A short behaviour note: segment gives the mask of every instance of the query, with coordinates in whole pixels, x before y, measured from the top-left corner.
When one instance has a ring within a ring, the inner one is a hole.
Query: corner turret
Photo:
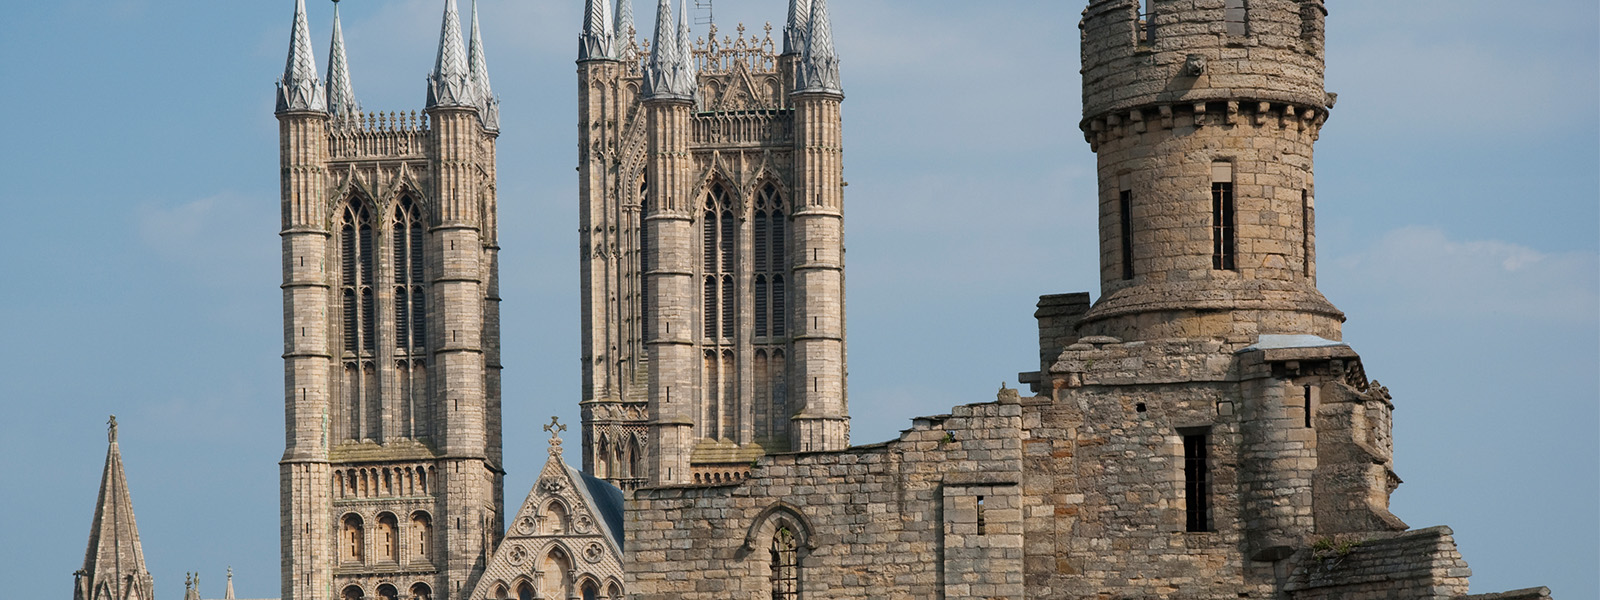
[[[499,100],[494,97],[487,67],[483,43],[479,26],[477,0],[472,1],[472,18],[470,39],[468,51],[468,67],[471,78],[471,84],[476,100],[481,122],[486,130],[499,131]]]
[[[431,110],[437,107],[454,106],[473,106],[475,98],[467,58],[465,54],[456,0],[447,0],[443,20],[435,69],[430,75],[426,108]]]
[[[810,12],[805,39],[803,56],[800,63],[796,89],[796,93],[820,93],[842,95],[842,87],[840,82],[839,61],[835,53],[831,33],[831,27],[826,0],[811,0]]]
[[[315,64],[304,0],[296,0],[296,4],[289,51],[284,73],[277,86],[277,114],[300,111],[325,112],[326,106]]]
[[[610,60],[616,58],[616,33],[613,29],[608,0],[587,0],[585,8],[585,25],[579,41],[579,60]]]
[[[338,9],[338,0],[335,0],[332,39],[330,45],[330,54],[328,68],[329,78],[327,82],[327,110],[335,120],[346,121],[356,118],[360,110],[354,94],[347,62],[346,53]]]
[[[692,85],[683,79],[688,70],[684,65],[692,60],[692,56],[681,56],[684,48],[674,27],[670,0],[659,0],[658,5],[655,37],[652,41],[651,53],[645,69],[644,86],[642,96],[644,100],[672,100],[687,101],[692,100],[694,93]],[[687,22],[681,27],[687,35]]]

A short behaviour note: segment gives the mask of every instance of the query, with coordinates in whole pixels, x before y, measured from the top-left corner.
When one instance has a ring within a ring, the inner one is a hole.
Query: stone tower
[[[83,567],[75,575],[73,600],[154,600],[153,578],[147,569],[120,453],[116,419],[113,415],[109,421],[108,450]]]
[[[426,109],[420,113],[361,112],[355,100],[336,11],[326,84],[319,82],[303,0],[296,0],[290,52],[277,97],[281,145],[286,450],[281,461],[282,594],[285,600],[348,598],[460,598],[469,593],[503,528],[495,168],[498,107],[490,89],[474,5],[470,44],[466,46],[455,0],[446,0],[437,60],[428,82]]]
[[[685,2],[675,23],[669,0],[658,2],[654,45],[635,42],[631,0],[589,0],[579,45],[580,223],[583,312],[583,400],[584,468],[626,489],[647,484],[735,481],[743,477],[753,459],[770,452],[834,450],[848,445],[842,220],[841,89],[825,0],[792,0],[780,50],[769,25],[765,37],[718,38],[714,25],[705,39],[694,41]]]
[[[1083,127],[1099,161],[1102,297],[1080,323],[1081,332],[1137,340],[1179,337],[1207,337],[1247,343],[1262,334],[1311,334],[1338,341],[1343,317],[1315,288],[1313,144],[1334,100],[1323,88],[1323,4],[1318,0],[1220,0],[1195,6],[1171,0],[1093,0],[1082,19]]]

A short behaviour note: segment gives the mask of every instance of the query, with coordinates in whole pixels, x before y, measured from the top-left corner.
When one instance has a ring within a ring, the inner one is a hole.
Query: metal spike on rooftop
[[[494,98],[487,67],[484,48],[479,26],[477,0],[472,0],[472,18],[470,39],[468,53],[468,65],[471,77],[471,84],[484,128],[490,130],[499,130],[498,118],[499,100]]]
[[[655,35],[651,43],[651,52],[646,69],[643,95],[645,99],[669,99],[686,100],[691,99],[689,95],[679,93],[683,86],[679,82],[683,71],[678,55],[681,50],[675,30],[670,0],[658,0]]]
[[[811,0],[811,12],[808,25],[809,29],[800,66],[800,75],[797,85],[797,93],[821,93],[842,94],[842,87],[840,81],[839,62],[834,50],[826,0]]]
[[[434,71],[429,77],[427,108],[447,106],[471,106],[475,104],[466,55],[464,49],[460,22],[456,0],[446,0],[437,59]]]
[[[789,12],[783,32],[783,54],[798,54],[803,52],[806,37],[809,30],[808,26],[811,8],[811,0],[789,0]]]
[[[629,52],[634,40],[635,28],[633,13],[632,0],[616,0],[614,42],[617,46],[617,57],[624,58],[623,54]]]
[[[324,95],[315,64],[304,0],[296,0],[295,12],[291,34],[290,48],[283,77],[278,83],[276,112],[281,113],[292,111],[325,111]]]
[[[579,60],[599,60],[616,58],[615,37],[610,11],[610,0],[586,0],[584,30],[580,36],[579,51]]]
[[[333,29],[328,68],[329,75],[326,92],[326,108],[336,121],[352,119],[359,113],[359,107],[356,101],[347,62],[346,53],[338,9],[337,0],[334,5]]]

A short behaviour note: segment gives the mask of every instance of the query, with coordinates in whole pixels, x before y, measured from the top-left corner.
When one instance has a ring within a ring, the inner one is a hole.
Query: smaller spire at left
[[[291,33],[290,48],[283,77],[278,83],[277,112],[307,111],[326,112],[326,104],[314,58],[304,0],[296,0],[294,20]]]
[[[339,0],[334,0],[334,10],[332,34],[328,71],[326,108],[335,120],[353,120],[359,113],[359,105],[356,101],[349,71],[338,6]]]

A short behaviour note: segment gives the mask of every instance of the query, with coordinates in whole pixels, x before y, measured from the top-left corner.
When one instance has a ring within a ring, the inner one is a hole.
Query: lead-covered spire
[[[808,25],[810,18],[811,0],[790,0],[787,20],[783,32],[783,54],[798,54],[803,52],[806,38],[809,31]]]
[[[610,0],[587,0],[585,10],[585,22],[579,45],[579,60],[603,60],[616,58],[615,36],[610,11]]]
[[[652,41],[651,53],[646,67],[644,99],[655,99],[692,100],[692,91],[682,82],[685,71],[680,54],[682,49],[675,31],[670,0],[658,0],[655,37]]]
[[[842,94],[839,70],[839,62],[834,50],[826,0],[811,0],[811,9],[805,46],[800,66],[800,76],[797,83],[797,93],[821,93]]]
[[[632,0],[616,0],[614,42],[617,46],[617,57],[622,58],[628,58],[623,55],[628,53],[633,44],[635,31]]]
[[[476,99],[476,104],[480,112],[480,118],[485,129],[498,130],[498,116],[499,101],[494,97],[489,77],[478,19],[477,0],[472,1],[472,20],[468,56],[468,65],[471,78],[471,83]]]
[[[326,93],[326,106],[329,113],[337,120],[354,118],[359,112],[359,107],[355,99],[347,62],[345,47],[337,4],[335,0],[332,37],[328,67],[329,76]]]
[[[456,0],[446,0],[438,52],[435,69],[429,77],[427,108],[450,106],[475,106],[467,58],[463,48],[462,34]]]
[[[278,84],[276,112],[281,113],[293,111],[324,111],[326,107],[321,86],[315,64],[304,0],[296,0],[295,12],[291,34],[290,48],[284,73]]]

